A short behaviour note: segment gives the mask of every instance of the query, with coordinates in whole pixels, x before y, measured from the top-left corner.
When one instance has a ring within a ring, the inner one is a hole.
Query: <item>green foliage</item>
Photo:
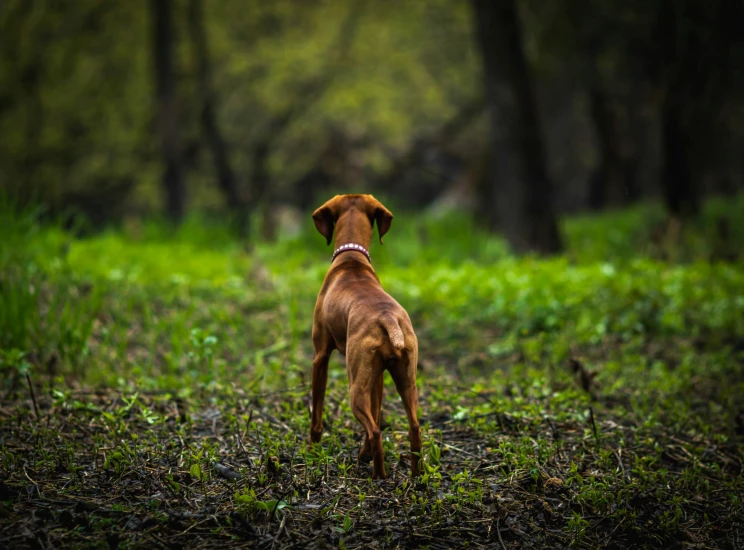
[[[569,260],[509,257],[498,238],[487,237],[456,216],[436,220],[401,216],[382,247],[373,244],[372,259],[384,285],[410,312],[420,343],[421,478],[410,480],[406,416],[387,379],[384,405],[387,482],[371,482],[366,466],[355,461],[362,438],[349,407],[347,374],[336,359],[331,363],[326,401],[326,432],[320,445],[307,446],[312,307],[328,263],[328,250],[310,226],[306,234],[247,252],[216,228],[190,219],[177,233],[146,223],[137,234],[112,231],[78,240],[56,228],[39,226],[32,214],[2,219],[11,237],[2,244],[1,294],[8,304],[29,285],[36,289],[4,326],[24,325],[21,332],[3,332],[0,359],[6,405],[0,418],[0,475],[11,486],[27,487],[30,476],[50,498],[80,500],[99,484],[113,487],[107,525],[89,517],[87,525],[106,533],[118,528],[136,546],[138,532],[117,522],[120,515],[159,523],[163,509],[211,510],[171,518],[158,527],[177,535],[187,529],[221,540],[252,532],[246,521],[274,534],[282,523],[296,537],[309,537],[319,525],[334,545],[364,545],[373,537],[392,545],[401,532],[498,544],[498,536],[549,537],[552,546],[601,546],[608,537],[623,544],[651,528],[658,546],[670,546],[692,527],[712,545],[726,546],[730,536],[709,526],[733,521],[741,511],[742,482],[736,465],[742,447],[737,425],[743,391],[744,273],[741,263],[709,262],[708,240],[684,254],[696,254],[686,262],[663,261],[634,247],[654,221],[644,210],[637,210],[600,218],[569,220]],[[701,236],[722,212],[733,220],[743,203],[707,205],[717,214],[703,217]],[[598,373],[588,393],[569,368],[569,357]],[[235,465],[228,484],[215,463]],[[595,244],[577,238],[585,231],[595,234]]]
[[[72,3],[43,3],[6,2],[0,8],[1,47],[0,68],[4,83],[3,96],[14,105],[0,116],[0,130],[4,136],[0,145],[5,185],[33,186],[47,197],[55,197],[64,189],[79,189],[84,186],[99,185],[124,177],[131,177],[131,165],[136,161],[138,148],[149,145],[148,126],[151,114],[150,68],[147,55],[149,41],[145,4],[131,5],[127,2],[109,3],[103,6],[91,0]],[[153,167],[141,166],[145,178],[154,175]]]
[[[300,3],[294,1],[256,2],[224,0],[205,9],[205,27],[210,49],[212,80],[221,128],[232,154],[230,160],[239,180],[247,179],[252,167],[249,149],[273,127],[275,118],[306,98],[308,88],[319,92],[317,100],[297,117],[270,150],[269,168],[274,186],[283,190],[315,164],[333,129],[373,138],[366,165],[386,165],[389,146],[403,145],[415,133],[440,124],[480,87],[468,4],[441,1],[421,3],[318,2]],[[0,97],[3,107],[0,118],[0,155],[3,159],[3,184],[34,190],[49,201],[57,201],[63,192],[89,190],[131,180],[137,184],[128,204],[136,209],[158,208],[160,163],[153,125],[155,100],[149,3],[78,1],[70,3],[8,1],[0,5],[0,71],[3,86]],[[187,30],[187,2],[173,1],[176,67],[182,138],[185,147],[200,140],[196,58]],[[207,154],[194,157],[189,176],[191,201],[207,208],[222,204]]]
[[[0,205],[0,224],[8,230],[0,248],[0,349],[20,349],[39,362],[61,359],[73,367],[78,374],[83,374],[89,354],[88,342],[102,302],[102,290],[87,279],[72,272],[66,256],[70,240],[53,228],[39,235],[36,224],[36,211],[24,211],[16,214],[10,205]]]
[[[0,288],[3,349],[19,349],[38,362],[61,359],[60,373],[68,369],[83,375],[94,353],[97,367],[89,380],[117,384],[127,380],[156,385],[193,380],[220,385],[236,369],[266,389],[300,380],[306,368],[298,362],[309,353],[309,326],[315,294],[326,269],[326,249],[309,224],[304,234],[272,245],[261,245],[249,256],[220,229],[189,219],[177,233],[163,231],[157,224],[144,224],[136,234],[107,233],[82,240],[70,238],[56,228],[39,230],[32,211],[17,216],[5,208],[2,218],[8,237],[1,250],[3,284]],[[695,339],[726,346],[744,334],[744,275],[736,265],[701,261],[709,254],[701,247],[693,264],[670,264],[638,255],[638,243],[655,223],[656,216],[640,209],[602,218],[585,218],[566,222],[570,256],[582,259],[579,263],[565,258],[545,260],[511,258],[500,240],[480,233],[462,217],[434,219],[403,217],[383,247],[372,247],[373,260],[385,286],[407,309],[427,342],[427,356],[438,356],[462,373],[521,359],[529,364],[561,363],[575,346],[591,348],[618,341],[634,347],[653,340]],[[725,209],[721,203],[708,204],[701,226],[703,238],[721,213],[736,221],[744,203],[740,198]],[[594,235],[591,247],[579,235]]]

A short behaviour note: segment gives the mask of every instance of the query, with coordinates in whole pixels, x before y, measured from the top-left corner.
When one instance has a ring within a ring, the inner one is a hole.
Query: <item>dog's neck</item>
[[[362,257],[371,262],[369,255],[369,250],[372,237],[372,226],[368,218],[364,213],[356,211],[347,211],[338,220],[336,224],[334,251],[342,250],[343,254],[335,254],[334,259],[338,262],[354,259],[358,260]],[[358,245],[365,249],[363,253],[361,250],[356,250],[349,245]]]

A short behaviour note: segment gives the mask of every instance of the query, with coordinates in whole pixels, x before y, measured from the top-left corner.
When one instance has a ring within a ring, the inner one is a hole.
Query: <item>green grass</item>
[[[556,259],[512,258],[500,238],[485,235],[464,217],[453,215],[437,220],[399,214],[383,246],[373,242],[372,259],[384,286],[409,310],[420,341],[420,388],[426,474],[414,484],[399,460],[408,449],[405,416],[388,380],[384,405],[388,482],[371,482],[367,466],[355,463],[362,434],[348,407],[346,373],[337,356],[332,360],[326,409],[326,433],[321,446],[307,449],[311,311],[331,253],[309,223],[301,235],[247,249],[221,228],[193,217],[177,233],[150,222],[81,239],[37,223],[35,212],[0,208],[0,365],[0,518],[0,537],[15,546],[208,546],[218,544],[281,547],[327,544],[332,547],[460,546],[628,547],[737,546],[744,541],[742,476],[744,419],[744,264],[716,261],[721,249],[742,251],[744,200],[708,202],[699,222],[684,228],[674,243],[655,237],[664,214],[654,205],[565,221],[568,253]],[[582,387],[570,365],[597,372],[591,387]],[[716,230],[720,215],[730,219],[730,237],[723,242]]]

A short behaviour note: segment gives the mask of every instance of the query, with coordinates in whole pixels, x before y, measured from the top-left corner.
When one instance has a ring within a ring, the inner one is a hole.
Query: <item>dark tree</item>
[[[693,0],[664,0],[658,4],[657,21],[653,34],[657,42],[653,49],[658,53],[652,64],[652,76],[665,94],[661,108],[661,142],[662,162],[661,185],[668,210],[675,217],[691,217],[699,212],[702,186],[700,181],[715,157],[710,147],[714,140],[715,125],[730,92],[735,66],[731,56],[742,46],[739,27],[742,15],[742,3],[723,0],[700,2]]]
[[[207,36],[205,26],[204,4],[203,0],[190,0],[189,7],[189,28],[196,61],[198,82],[201,105],[200,114],[200,122],[203,134],[211,154],[219,187],[225,198],[228,207],[233,213],[239,234],[245,237],[247,230],[247,206],[246,201],[239,191],[234,173],[230,163],[228,146],[221,131],[216,110],[217,103],[211,80],[211,64]]]
[[[589,194],[589,206],[594,209],[623,206],[636,196],[635,184],[634,162],[623,150],[623,140],[617,113],[617,102],[611,92],[614,82],[603,75],[600,69],[602,54],[612,47],[608,43],[620,41],[619,34],[615,28],[609,28],[602,17],[593,17],[583,2],[570,2],[571,14],[578,20],[577,39],[582,68],[581,72],[588,92],[589,112],[598,146],[599,162],[590,179]]]
[[[490,209],[492,219],[496,219],[513,249],[518,252],[558,253],[562,247],[553,202],[552,187],[547,175],[546,158],[530,77],[523,49],[521,27],[514,0],[473,0],[477,40],[482,53],[487,101],[490,112],[490,146],[491,168],[489,175],[494,191]]]
[[[623,206],[638,197],[635,182],[635,160],[627,147],[628,136],[624,135],[618,109],[623,92],[617,92],[626,77],[623,63],[626,35],[619,12],[627,8],[610,6],[604,1],[565,0],[559,5],[569,23],[560,38],[564,42],[561,48],[564,60],[576,59],[579,76],[587,91],[589,107],[588,114],[593,126],[598,152],[598,164],[589,179],[589,206],[594,209]]]
[[[687,19],[688,1],[673,3],[662,2],[663,8],[659,15],[658,34],[665,57],[659,77],[666,86],[665,95],[661,110],[661,143],[662,161],[661,184],[665,201],[670,214],[683,217],[697,215],[699,208],[699,196],[695,178],[693,162],[694,150],[694,134],[701,129],[694,127],[699,124],[700,96],[705,85],[705,74],[695,74],[703,68],[697,66],[701,60],[699,37],[690,28]]]
[[[680,95],[677,90],[671,90],[662,107],[661,122],[661,136],[662,164],[661,181],[663,194],[669,213],[674,216],[685,217],[697,215],[699,208],[699,190],[694,178],[691,154],[694,147],[693,138],[690,126],[691,121],[687,120],[686,107],[682,102]]]
[[[598,82],[591,86],[589,91],[590,113],[594,128],[599,150],[599,164],[591,176],[589,188],[589,207],[595,209],[600,209],[608,206],[615,207],[624,206],[638,196],[634,180],[635,176],[633,159],[627,158],[622,151],[622,145],[617,122],[617,118],[613,111],[612,99]]]
[[[173,17],[171,0],[150,0],[150,7],[152,22],[152,53],[154,61],[157,107],[157,123],[164,166],[162,178],[167,214],[173,222],[178,223],[183,219],[185,205],[185,190],[183,181],[182,156],[179,137],[178,118],[178,106],[176,94],[176,78],[173,59]]]

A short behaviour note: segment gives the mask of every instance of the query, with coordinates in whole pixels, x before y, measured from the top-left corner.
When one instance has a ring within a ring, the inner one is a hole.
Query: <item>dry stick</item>
[[[36,399],[35,394],[29,374],[26,371],[25,376],[25,377],[27,381],[31,396],[37,420],[40,418],[39,412]]]
[[[236,415],[236,435],[238,446],[238,452],[236,456],[239,456],[241,451],[248,457],[248,454],[243,441],[245,437],[241,436],[240,429],[240,417]],[[253,409],[251,409],[246,424],[246,429],[244,433],[246,435],[249,429],[253,414]],[[248,463],[250,467],[250,459]]]
[[[255,428],[256,435],[259,451],[259,464],[258,468],[260,469],[263,463],[263,459],[264,455],[260,432],[259,431],[258,422]],[[252,417],[253,410],[251,410],[251,415]],[[250,421],[247,426],[249,427]]]
[[[213,515],[209,515],[209,516],[202,520],[192,524],[186,529],[177,535],[175,536],[182,536],[186,534],[186,533],[198,525],[200,525],[212,519],[218,519]],[[135,517],[137,516],[133,516],[131,517]]]
[[[403,504],[397,499],[393,499],[401,508],[403,512],[406,519],[406,523],[408,528],[409,533],[409,537],[410,536],[412,540],[414,537],[413,529],[408,515],[404,504]]]
[[[615,527],[610,533],[602,542],[603,545],[607,545],[610,541],[611,538],[624,522],[627,516],[623,516],[622,518]]]
[[[286,516],[283,516],[279,526],[279,528],[272,542],[271,548],[273,549],[277,542],[281,533],[284,528],[286,520]]]
[[[282,428],[286,431],[290,433],[293,431],[288,425],[276,417],[268,413],[264,413],[260,411],[256,411],[258,415],[266,419],[272,423]]]
[[[595,439],[597,446],[600,444],[598,431],[597,428],[594,417],[593,408],[594,407],[589,407],[590,419]]]
[[[24,474],[29,481],[35,486],[38,493],[40,497],[43,497],[43,495],[40,488],[39,487],[38,483],[30,477],[26,469],[26,467],[24,463],[23,470]]]
[[[504,543],[500,532],[500,528],[499,524],[500,520],[497,519],[496,526],[497,535],[503,550],[506,550],[506,547]]]
[[[447,443],[442,444],[448,448],[469,456],[480,459],[481,458],[480,456],[460,448]]]
[[[270,517],[275,517],[279,504],[289,495],[289,492],[285,492],[283,495],[276,499],[276,501],[271,513]],[[283,519],[280,526],[279,532],[281,532],[281,528],[282,528],[284,523],[284,519]]]
[[[560,434],[558,431],[557,427],[554,422],[550,417],[546,415],[545,417],[547,421],[549,426],[551,429],[554,440],[555,441],[559,440],[560,438]]]
[[[619,450],[614,451],[615,456],[617,457],[618,463],[620,467],[623,474],[623,478],[627,480],[629,477],[624,466],[620,453],[621,453],[621,449],[617,449]]]

